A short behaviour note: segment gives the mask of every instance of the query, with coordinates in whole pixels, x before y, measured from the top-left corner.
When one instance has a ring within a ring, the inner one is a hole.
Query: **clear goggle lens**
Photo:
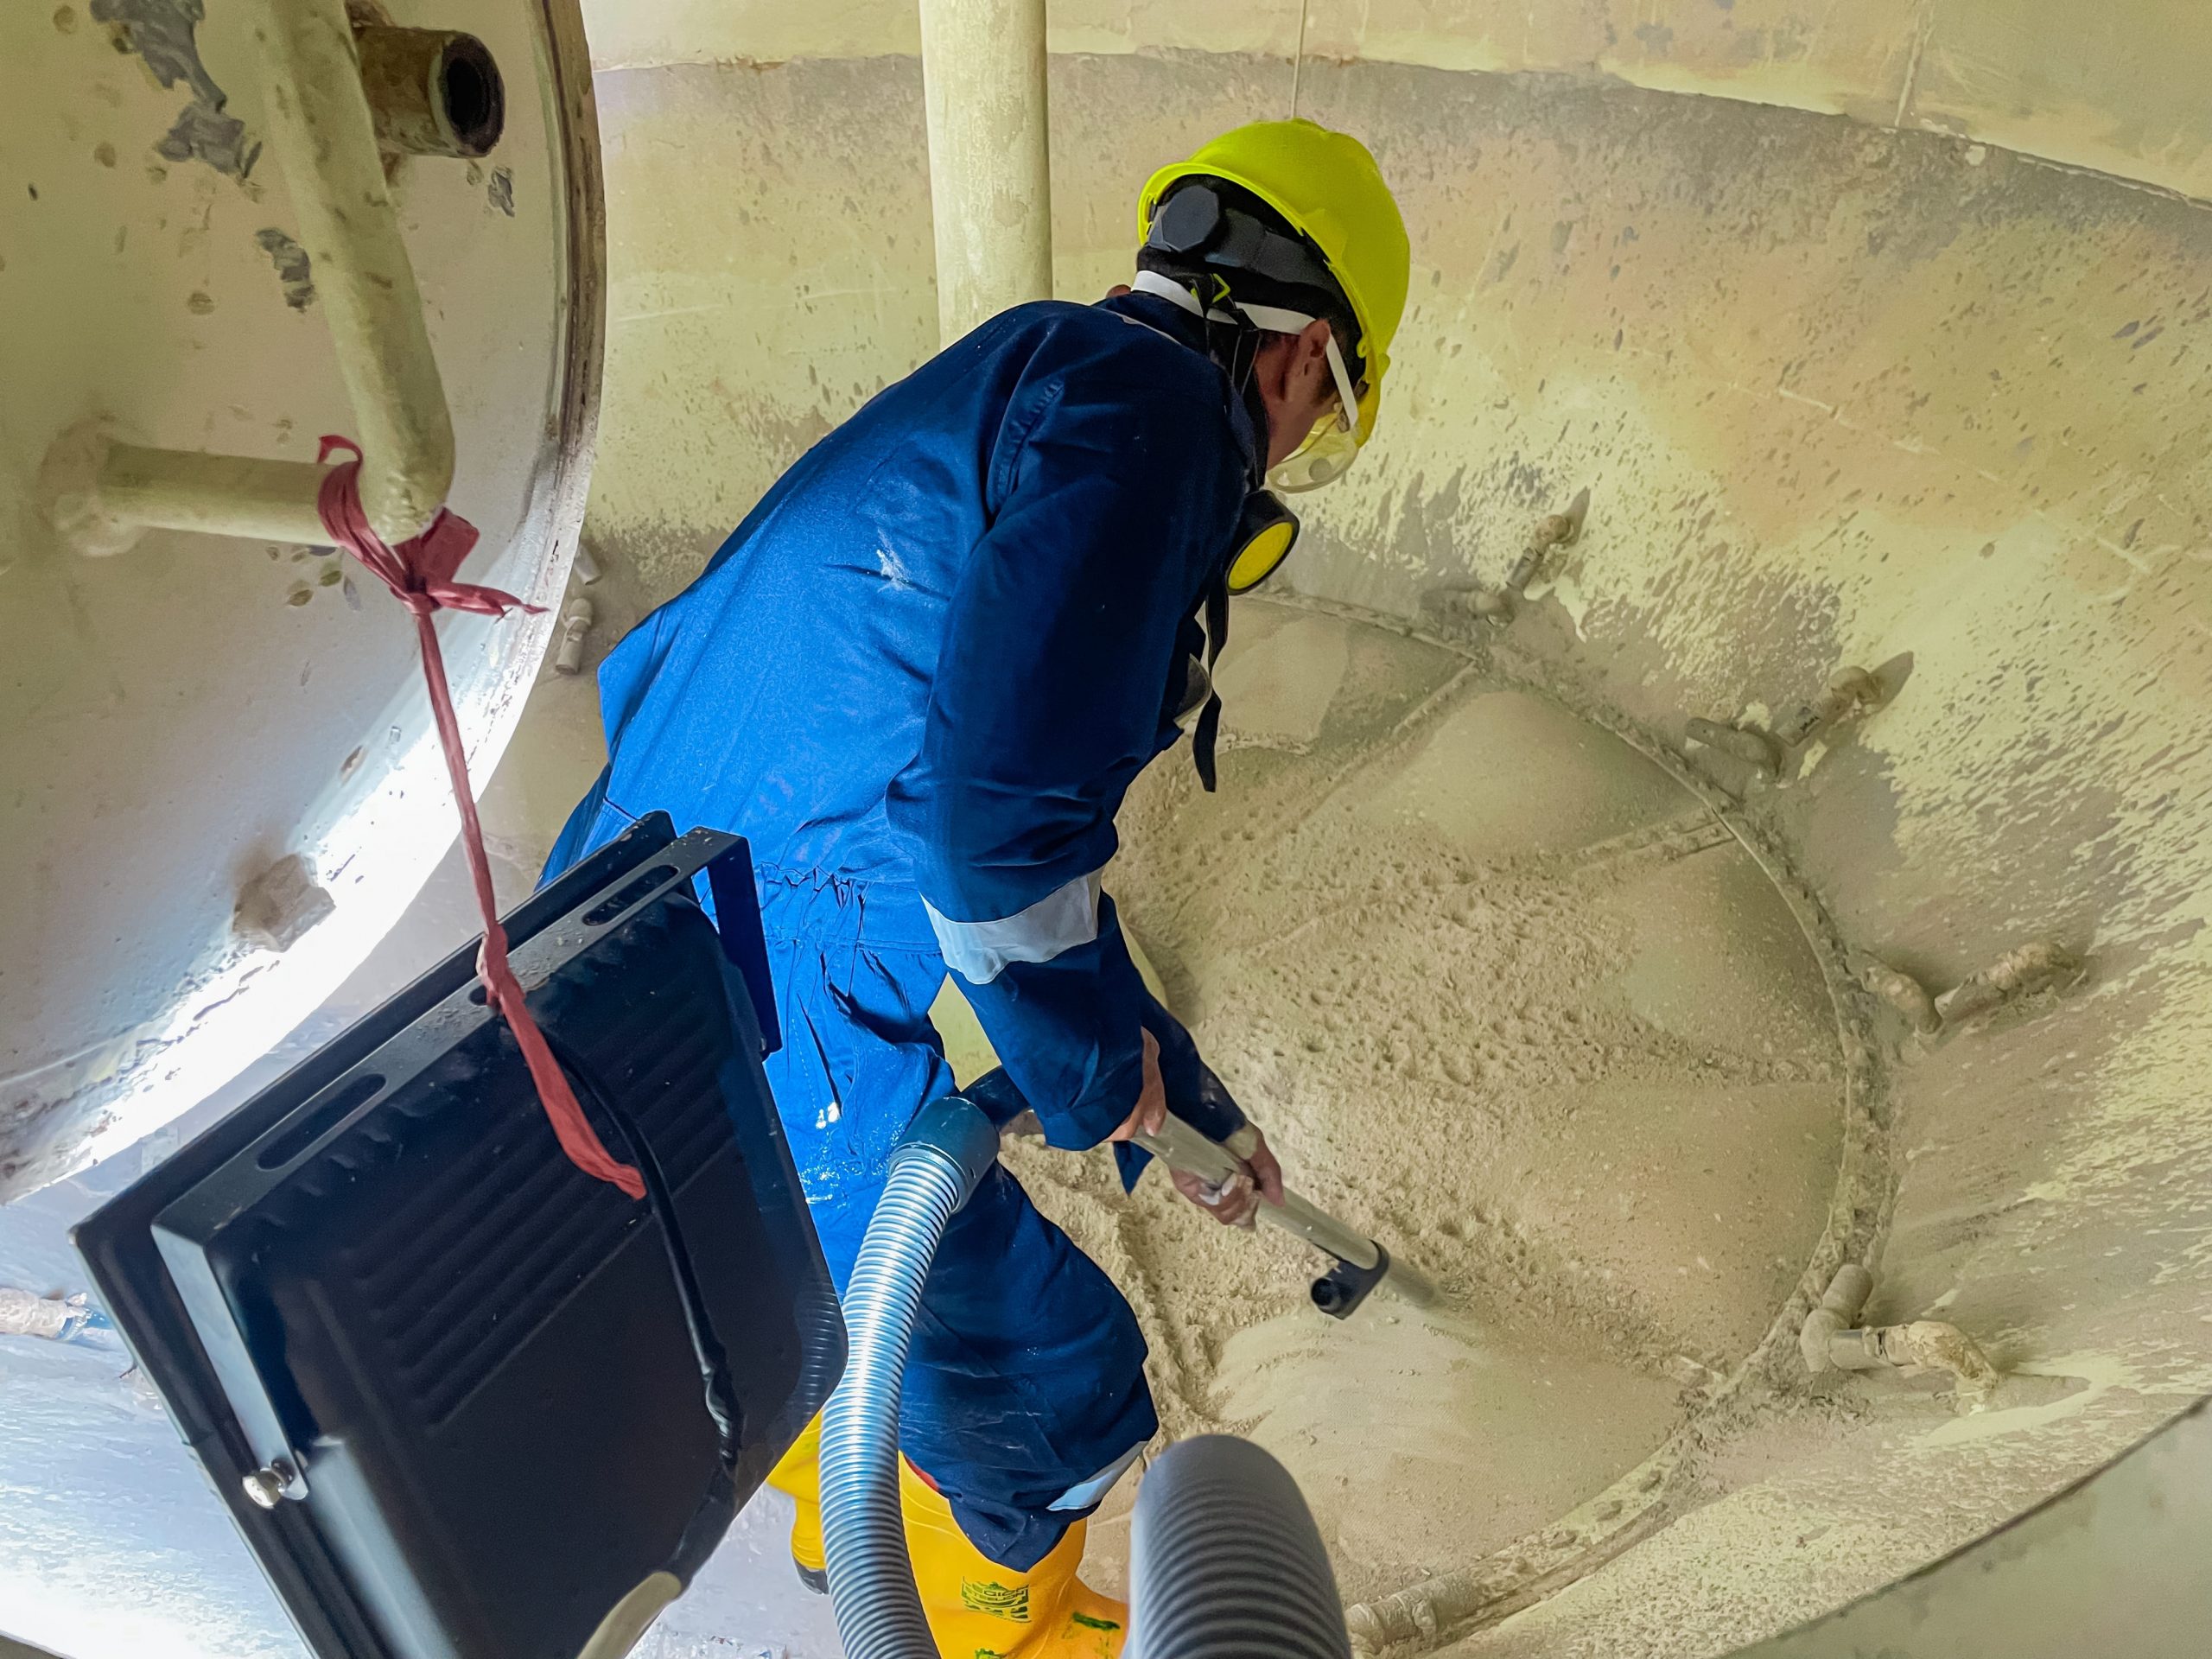
[[[1374,429],[1377,402],[1376,389],[1372,381],[1363,393],[1356,393],[1333,338],[1327,346],[1328,361],[1338,388],[1338,406],[1319,422],[1299,448],[1268,474],[1268,483],[1284,493],[1300,493],[1321,487],[1344,476]]]

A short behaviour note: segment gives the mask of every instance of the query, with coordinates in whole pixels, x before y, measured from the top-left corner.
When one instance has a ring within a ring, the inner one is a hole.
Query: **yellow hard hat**
[[[1139,238],[1149,236],[1155,208],[1173,184],[1189,177],[1215,177],[1242,188],[1265,202],[1319,251],[1352,310],[1360,337],[1354,345],[1367,371],[1356,417],[1356,437],[1361,443],[1370,435],[1392,340],[1403,315],[1409,282],[1409,244],[1402,217],[1372,155],[1357,139],[1303,119],[1255,122],[1222,134],[1184,161],[1160,168],[1145,185],[1139,203]]]

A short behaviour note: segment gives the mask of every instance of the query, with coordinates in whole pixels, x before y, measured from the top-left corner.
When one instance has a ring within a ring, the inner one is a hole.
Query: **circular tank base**
[[[1821,1239],[1837,1175],[1846,1096],[1834,1017],[1819,968],[1781,894],[1696,797],[1618,738],[1535,691],[1487,676],[1456,653],[1358,620],[1258,601],[1239,607],[1237,639],[1220,674],[1226,703],[1222,792],[1204,794],[1179,751],[1145,774],[1123,813],[1124,850],[1108,882],[1165,996],[1281,1156],[1293,1185],[1443,1281],[1445,1306],[1424,1314],[1379,1294],[1341,1324],[1318,1314],[1306,1292],[1322,1260],[1280,1234],[1224,1230],[1154,1176],[1123,1202],[1109,1160],[1024,1145],[1007,1157],[1039,1202],[1128,1291],[1152,1345],[1151,1381],[1173,1437],[1220,1428],[1252,1435],[1283,1459],[1312,1499],[1349,1601],[1385,1594],[1540,1532],[1645,1462],[1764,1339]],[[1110,1504],[1092,1543],[1095,1573],[1110,1579],[1125,1541]]]

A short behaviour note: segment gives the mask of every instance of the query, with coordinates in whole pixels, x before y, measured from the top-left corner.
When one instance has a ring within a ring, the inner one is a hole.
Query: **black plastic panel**
[[[316,1654],[333,1659],[572,1659],[615,1602],[656,1570],[687,1580],[835,1383],[844,1347],[836,1306],[760,1069],[760,988],[731,962],[749,943],[732,899],[752,887],[743,843],[703,831],[679,839],[651,819],[518,909],[508,922],[517,971],[609,1151],[626,1158],[634,1132],[658,1161],[712,1333],[724,1351],[737,1431],[727,1465],[659,1215],[573,1167],[558,1147],[505,1025],[473,996],[473,952],[459,952],[87,1220],[76,1236],[104,1298]],[[244,1500],[244,1477],[281,1459],[298,1472],[289,1499],[264,1512]],[[697,904],[694,878],[711,863],[721,931]]]

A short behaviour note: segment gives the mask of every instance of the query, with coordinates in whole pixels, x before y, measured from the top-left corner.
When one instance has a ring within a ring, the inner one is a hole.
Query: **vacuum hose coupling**
[[[1133,1523],[1131,1635],[1126,1659],[1242,1659],[1260,1653],[1274,1659],[1351,1659],[1351,1649],[1341,1601],[1322,1539],[1295,1482],[1274,1458],[1248,1440],[1205,1435],[1178,1443],[1153,1462],[1141,1486]]]
[[[888,1160],[885,1184],[861,1245],[843,1301],[849,1346],[846,1372],[825,1408],[819,1458],[821,1507],[832,1604],[847,1659],[937,1659],[937,1651],[918,1595],[906,1544],[899,1495],[899,1411],[900,1383],[924,1283],[946,1226],[996,1160],[998,1132],[980,1109],[957,1095],[934,1101],[918,1116]]]

